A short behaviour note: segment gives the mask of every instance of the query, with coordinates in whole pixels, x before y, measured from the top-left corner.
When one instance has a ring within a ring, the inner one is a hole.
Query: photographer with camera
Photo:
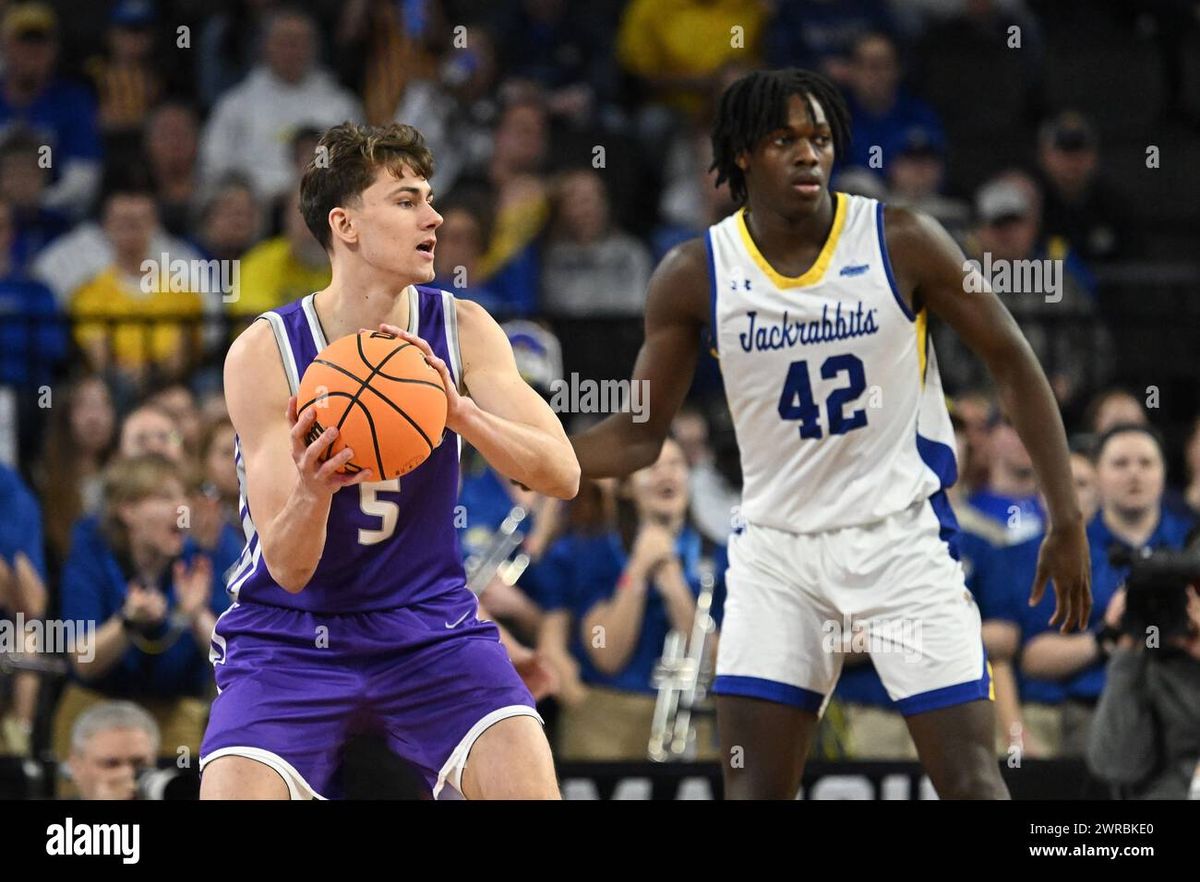
[[[1122,585],[1129,573],[1128,566],[1112,560],[1112,549],[1125,549],[1127,554],[1150,549],[1182,549],[1193,522],[1166,509],[1162,503],[1165,478],[1163,447],[1155,431],[1146,425],[1122,424],[1103,432],[1094,449],[1101,508],[1087,528],[1091,556],[1093,608],[1088,632],[1063,634],[1047,625],[1055,602],[1047,595],[1039,606],[1023,611],[1024,643],[1021,666],[1027,686],[1039,683],[1054,684],[1062,689],[1061,755],[1078,757],[1085,752],[1095,710],[1105,687],[1106,662],[1117,646],[1126,598]]]
[[[131,800],[139,797],[139,779],[154,768],[160,740],[159,728],[152,717],[138,705],[127,701],[112,701],[95,705],[79,716],[72,727],[70,751],[67,768],[83,800]]]
[[[1118,634],[1107,668],[1107,682],[1094,716],[1087,747],[1086,761],[1093,774],[1111,784],[1115,798],[1152,799],[1179,799],[1187,797],[1200,798],[1200,617],[1200,534],[1195,533],[1186,552],[1161,551],[1134,553],[1119,548],[1114,555],[1116,564],[1130,565],[1130,575],[1117,597],[1122,601],[1112,623]]]

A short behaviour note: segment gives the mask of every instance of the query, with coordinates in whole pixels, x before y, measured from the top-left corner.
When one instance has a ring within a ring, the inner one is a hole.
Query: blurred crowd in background
[[[345,120],[415,124],[435,153],[436,285],[483,304],[505,323],[525,377],[549,398],[558,377],[627,378],[638,346],[647,280],[664,253],[735,210],[726,187],[714,188],[708,128],[722,88],[754,67],[795,65],[821,70],[843,89],[853,116],[853,149],[836,166],[833,188],[919,208],[941,221],[972,259],[1060,261],[1061,298],[1015,293],[1004,297],[1045,367],[1072,436],[1072,467],[1092,539],[1095,607],[1089,633],[1065,637],[1047,626],[1054,600],[1026,605],[1046,518],[1029,458],[972,356],[940,327],[933,334],[960,441],[955,503],[967,580],[981,608],[997,692],[998,755],[1087,757],[1094,773],[1136,795],[1177,792],[1179,779],[1132,765],[1128,748],[1091,734],[1111,659],[1137,651],[1120,635],[1124,571],[1107,560],[1109,546],[1182,548],[1200,509],[1200,363],[1185,328],[1197,311],[1197,202],[1184,184],[1200,159],[1200,62],[1197,3],[1003,0],[593,0],[384,0],[0,3],[0,407],[0,597],[0,616],[95,621],[88,660],[70,659],[63,677],[0,658],[0,752],[68,760],[75,788],[85,795],[127,794],[136,768],[198,747],[213,687],[207,647],[213,620],[228,604],[223,577],[243,548],[231,427],[223,403],[220,366],[230,339],[255,316],[327,285],[331,267],[299,216],[297,183],[323,128]],[[514,586],[497,576],[481,595],[485,611],[503,623],[512,659],[543,701],[561,759],[644,759],[654,699],[652,673],[669,630],[689,630],[704,570],[718,574],[714,613],[720,621],[725,540],[737,521],[738,458],[715,362],[707,359],[658,463],[625,481],[587,483],[566,506],[516,489],[467,450],[462,491],[464,557],[482,554],[514,505],[526,509],[523,549],[531,562]],[[849,658],[817,748],[825,757],[910,758],[916,753],[868,658]],[[1175,765],[1200,757],[1200,720],[1170,747]],[[1200,642],[1181,637],[1174,648],[1200,670]],[[633,572],[649,586],[635,601],[616,587]],[[198,278],[191,268],[207,261],[236,270]],[[716,755],[707,724],[698,755]],[[589,418],[562,414],[572,431]]]

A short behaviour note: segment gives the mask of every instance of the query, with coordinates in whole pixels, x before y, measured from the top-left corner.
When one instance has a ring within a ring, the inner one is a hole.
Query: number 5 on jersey
[[[360,528],[358,532],[358,542],[363,545],[374,545],[389,539],[396,529],[400,505],[394,501],[380,498],[376,495],[381,491],[390,492],[400,492],[400,477],[385,481],[360,484],[360,508],[363,513],[370,516],[381,518],[382,522],[379,529]]]
[[[866,388],[864,368],[860,359],[850,353],[828,357],[820,367],[821,378],[832,380],[845,372],[850,383],[831,392],[825,402],[830,435],[840,435],[867,425],[866,410],[860,408],[847,416],[844,411],[845,406],[859,397]],[[820,423],[820,409],[814,398],[806,360],[790,363],[778,407],[779,416],[785,420],[798,420],[800,437],[807,439],[820,439],[823,435]]]

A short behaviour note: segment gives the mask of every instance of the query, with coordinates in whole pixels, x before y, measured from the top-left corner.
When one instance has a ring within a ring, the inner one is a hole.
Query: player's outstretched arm
[[[373,479],[369,469],[348,477],[335,472],[354,455],[348,447],[322,464],[321,457],[337,435],[332,426],[309,445],[304,439],[317,415],[313,407],[297,418],[295,397],[291,396],[273,332],[265,320],[253,323],[231,346],[224,368],[225,393],[230,417],[237,433],[245,467],[248,501],[268,571],[277,583],[291,593],[298,593],[309,582],[323,552],[326,535],[326,523],[333,493],[342,487]]]
[[[590,478],[626,475],[655,463],[671,424],[691,385],[700,345],[700,332],[708,323],[710,283],[704,240],[695,238],[676,247],[666,255],[651,277],[646,300],[644,340],[634,367],[632,382],[644,384],[642,400],[648,402],[642,417],[629,412],[614,414],[572,440],[583,474]]]
[[[447,427],[476,448],[490,465],[500,473],[534,491],[562,499],[574,498],[579,486],[579,464],[553,409],[522,379],[505,332],[482,306],[470,301],[456,300],[463,382],[469,397],[459,395],[446,363],[435,355],[427,342],[396,327],[382,324],[381,328],[422,348],[428,363],[441,373],[448,399]]]
[[[1049,509],[1050,524],[1042,546],[1030,604],[1040,601],[1048,579],[1053,579],[1057,603],[1051,622],[1065,632],[1073,628],[1086,628],[1091,610],[1090,565],[1085,529],[1072,482],[1066,434],[1052,390],[1032,350],[1012,316],[975,269],[968,264],[960,248],[938,222],[917,212],[889,207],[885,216],[887,244],[898,284],[918,307],[924,305],[948,324],[985,363],[995,383],[1001,401],[1031,457]]]

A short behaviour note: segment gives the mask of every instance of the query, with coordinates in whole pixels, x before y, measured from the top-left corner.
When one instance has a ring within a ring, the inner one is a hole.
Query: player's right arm
[[[225,393],[230,417],[238,436],[245,469],[248,504],[259,538],[264,562],[272,578],[289,593],[301,592],[313,575],[324,549],[327,520],[333,494],[340,488],[372,479],[368,469],[349,477],[335,472],[354,456],[349,447],[322,463],[320,458],[336,437],[337,428],[329,427],[310,445],[304,439],[316,417],[316,408],[309,408],[297,418],[295,398],[290,392],[273,332],[266,321],[255,321],[231,346],[224,367]]]
[[[584,477],[596,477],[627,475],[655,463],[672,421],[690,388],[700,347],[700,332],[709,322],[710,277],[704,240],[697,238],[681,244],[670,251],[656,269],[650,281],[646,300],[644,341],[634,367],[632,383],[645,383],[647,405],[644,422],[636,422],[632,412],[616,413],[589,430],[571,439]]]

